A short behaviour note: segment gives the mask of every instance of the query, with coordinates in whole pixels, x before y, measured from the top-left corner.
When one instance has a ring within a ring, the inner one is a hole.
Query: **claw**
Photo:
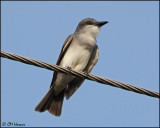
[[[72,68],[68,66],[67,68],[68,70],[72,70]]]
[[[83,71],[85,75],[89,76],[87,75],[90,74],[86,71]]]
[[[68,66],[65,67],[71,72],[72,68]],[[69,74],[64,74],[67,75]]]

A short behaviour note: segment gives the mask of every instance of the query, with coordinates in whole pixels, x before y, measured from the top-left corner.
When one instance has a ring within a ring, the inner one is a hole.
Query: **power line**
[[[14,54],[2,51],[1,50],[0,55],[1,57],[6,58],[17,61],[32,65],[43,68],[50,70],[64,73],[72,75],[79,77],[83,77],[82,78],[94,81],[104,84],[110,85],[116,87],[121,88],[126,90],[131,91],[142,94],[150,96],[157,98],[160,98],[160,94],[158,92],[149,90],[142,88],[138,87],[128,84],[122,83],[117,81],[102,77],[91,74],[83,73],[85,72],[80,72],[73,70],[69,69],[56,65],[50,64],[40,61],[36,60],[26,57],[21,56]]]

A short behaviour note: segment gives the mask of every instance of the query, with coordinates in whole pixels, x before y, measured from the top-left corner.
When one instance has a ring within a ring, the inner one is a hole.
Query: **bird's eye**
[[[87,21],[87,24],[91,24],[91,22],[89,21]]]

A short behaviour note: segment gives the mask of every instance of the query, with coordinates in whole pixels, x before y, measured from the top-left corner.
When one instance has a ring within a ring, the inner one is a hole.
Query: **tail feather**
[[[65,89],[63,91],[58,94],[58,95],[54,97],[54,101],[53,99],[52,101],[49,108],[46,109],[52,114],[56,116],[60,116],[61,114],[63,102],[64,97]]]
[[[43,98],[35,108],[35,111],[44,112],[46,110],[45,107],[47,104],[50,98],[52,97],[53,93],[53,88],[52,86]]]
[[[52,85],[51,87],[47,93],[44,97],[35,108],[35,111],[43,112],[47,110],[52,114],[56,116],[60,116],[61,115],[61,111],[63,102],[65,89],[60,93],[56,96],[54,94],[54,90]]]

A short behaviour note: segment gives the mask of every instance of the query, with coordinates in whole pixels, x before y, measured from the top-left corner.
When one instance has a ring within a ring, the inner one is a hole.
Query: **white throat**
[[[97,35],[99,34],[100,30],[98,26],[90,25],[88,25],[83,28],[82,29],[83,33],[89,36],[91,36],[96,39]]]
[[[91,47],[93,48],[96,44],[96,38],[100,31],[99,27],[97,26],[91,25],[87,25],[85,26],[79,30],[79,31],[75,33],[75,37],[77,37],[74,39],[78,40],[79,44],[83,44],[84,46]]]

